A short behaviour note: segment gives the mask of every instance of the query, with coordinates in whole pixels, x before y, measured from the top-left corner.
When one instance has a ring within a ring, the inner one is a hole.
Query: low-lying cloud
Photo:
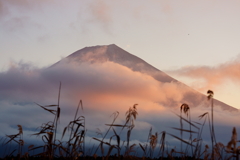
[[[0,127],[4,128],[0,135],[11,134],[17,131],[15,126],[19,124],[25,128],[27,134],[31,134],[35,132],[37,127],[44,123],[53,120],[53,116],[39,107],[36,103],[43,105],[48,105],[57,104],[59,82],[62,84],[60,100],[61,114],[60,121],[59,132],[73,119],[79,100],[83,100],[83,112],[81,109],[80,114],[85,116],[86,120],[87,135],[90,137],[96,136],[96,132],[99,127],[104,133],[106,129],[105,124],[111,123],[112,119],[111,114],[117,110],[120,114],[116,124],[124,124],[125,120],[125,113],[132,105],[137,104],[138,114],[133,134],[132,140],[145,142],[147,138],[150,127],[152,127],[154,132],[168,131],[176,134],[180,134],[170,127],[179,127],[179,119],[174,113],[179,113],[179,108],[182,103],[186,103],[190,104],[192,117],[198,121],[197,117],[205,112],[209,112],[209,107],[205,106],[201,108],[193,105],[200,102],[202,99],[191,102],[194,96],[186,96],[194,94],[189,88],[182,84],[177,82],[164,83],[160,82],[148,75],[133,71],[128,68],[112,62],[100,63],[83,63],[80,65],[65,63],[61,63],[57,65],[46,68],[36,68],[32,65],[20,63],[11,66],[7,71],[0,73],[0,104],[1,108],[0,117]],[[220,112],[215,118],[215,123],[222,127],[221,123],[228,127],[236,124],[232,124],[238,116],[232,116],[239,113],[222,112],[222,108],[216,107],[215,113]],[[225,117],[225,122],[221,121],[222,117]]]

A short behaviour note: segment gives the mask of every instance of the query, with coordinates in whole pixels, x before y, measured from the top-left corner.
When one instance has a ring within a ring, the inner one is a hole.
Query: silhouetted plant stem
[[[181,140],[183,137],[182,133],[183,134],[182,128],[183,130],[183,124],[182,119],[181,117],[180,119],[180,127],[181,131],[180,129]],[[180,116],[182,117],[182,105],[180,108]],[[183,152],[182,147],[182,141],[180,142],[181,144],[181,149],[180,147],[181,151],[182,152]]]
[[[109,132],[117,118],[119,114],[119,112],[114,112],[113,116],[114,114],[114,116],[113,120],[110,126],[104,136],[101,141],[103,142],[105,138]],[[94,153],[95,154],[96,154],[99,148],[102,143],[100,143],[96,149]]]
[[[213,114],[213,100],[211,97],[211,114],[212,128],[212,159],[214,159],[214,136],[213,138],[214,134],[214,127]]]
[[[60,81],[58,96],[57,113],[56,111],[56,113],[53,125],[55,125],[54,130],[54,137],[53,144],[56,144],[56,137],[57,131],[58,123],[60,116],[60,99],[61,87],[61,83]],[[53,154],[52,152],[51,159],[53,155],[54,157],[55,152],[55,149],[53,149]]]
[[[191,147],[192,155],[193,157],[193,152],[192,139],[192,128],[191,124],[190,124],[189,123],[190,129],[190,139]],[[189,122],[191,123],[191,117],[190,108],[189,109]]]
[[[213,108],[213,95],[214,95],[213,91],[209,90],[207,92],[208,96],[208,100],[211,100],[211,129],[210,130],[211,134],[212,148],[212,159],[214,159],[214,141],[216,141],[214,129],[214,119],[213,115],[214,117]]]

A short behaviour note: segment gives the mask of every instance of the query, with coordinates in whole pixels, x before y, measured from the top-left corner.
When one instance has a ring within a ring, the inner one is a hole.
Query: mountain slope
[[[86,47],[82,49],[75,52],[64,59],[61,61],[67,61],[70,63],[80,63],[84,62],[97,63],[103,63],[109,61],[117,63],[127,67],[134,71],[136,71],[150,75],[157,80],[163,82],[176,82],[178,81],[163,72],[155,68],[147,63],[143,60],[133,55],[122,49],[114,44],[109,45],[101,46]],[[57,65],[57,63],[53,65]]]
[[[112,62],[126,67],[130,69],[135,72],[139,72],[143,74],[149,75],[162,84],[174,84],[179,87],[180,92],[184,87],[185,92],[182,92],[183,97],[180,103],[186,103],[193,107],[198,106],[205,107],[209,105],[206,99],[206,96],[192,89],[184,84],[169,76],[165,73],[148,64],[148,63],[141,59],[135,56],[120,48],[114,44],[109,45],[88,47],[86,47],[77,51],[65,58],[50,67],[57,67],[60,63],[74,64],[81,65],[82,63],[99,64],[108,62]],[[221,109],[231,111],[238,111],[237,109],[215,99],[215,105],[220,107]],[[161,104],[165,106],[178,106],[179,102],[168,97],[169,101],[165,102],[158,101],[157,103]]]

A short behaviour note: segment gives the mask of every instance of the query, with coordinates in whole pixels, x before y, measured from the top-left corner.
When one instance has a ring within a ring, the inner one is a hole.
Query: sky
[[[204,94],[209,89],[213,90],[216,98],[239,109],[240,103],[237,96],[240,94],[238,65],[240,49],[239,43],[240,39],[240,23],[239,19],[240,11],[240,2],[237,0],[223,1],[225,0],[195,1],[188,0],[178,1],[173,0],[165,1],[151,0],[147,1],[141,0],[137,1],[87,0],[76,1],[52,0],[38,0],[34,1],[26,0],[0,0],[0,53],[1,57],[0,62],[0,71],[6,71],[13,62],[24,62],[33,64],[37,67],[45,67],[50,65],[78,50],[88,46],[115,44],[129,52],[141,58],[150,64],[176,78]],[[188,72],[195,72],[196,75],[188,74]],[[198,73],[193,70],[202,71]],[[230,74],[225,75],[226,72]]]
[[[33,113],[40,113],[36,118],[40,121],[43,113],[27,101],[31,98],[31,102],[53,103],[53,99],[49,98],[53,94],[57,96],[58,91],[58,79],[63,71],[59,70],[46,72],[43,69],[49,66],[76,51],[88,46],[115,44],[123,49],[147,62],[153,66],[186,84],[198,91],[205,94],[210,89],[214,91],[214,97],[240,110],[240,103],[238,95],[240,95],[240,29],[240,2],[236,0],[200,0],[196,1],[188,0],[171,0],[167,1],[159,0],[83,0],[79,1],[69,0],[0,0],[0,81],[5,82],[0,85],[2,92],[1,103],[5,114],[11,115],[21,122],[28,124],[28,131],[32,134],[32,128],[37,125],[37,121],[31,123],[26,120],[22,120],[22,115],[34,118],[35,116],[24,111],[29,110]],[[92,78],[83,80],[87,84],[98,77],[90,73],[95,73],[107,71],[112,74],[122,71],[127,75],[114,79],[130,82],[116,87],[113,80],[109,80],[107,76],[103,76],[100,81],[88,89],[86,88],[72,96],[70,89],[74,89],[77,84],[74,80],[65,79],[67,89],[63,90],[63,105],[70,106],[77,105],[80,96],[92,111],[104,111],[108,115],[112,113],[111,105],[119,108],[122,113],[136,102],[153,108],[159,104],[147,101],[143,98],[148,98],[153,101],[158,100],[157,94],[164,95],[161,91],[155,89],[159,84],[150,77],[132,72],[127,69],[110,63],[102,66],[84,66],[81,72]],[[149,129],[151,122],[157,126],[157,114],[151,115],[150,109],[142,108],[138,111],[146,113],[139,121],[138,126],[143,129]],[[7,115],[4,123],[0,123],[2,127],[6,128],[6,133],[15,130],[14,126],[15,122]],[[232,115],[233,119],[223,122],[219,114],[218,119],[224,125],[233,123],[237,118]],[[117,96],[113,96],[104,86],[108,86],[106,82],[116,91]],[[90,98],[93,96],[99,105],[99,109],[94,108]],[[91,118],[109,119],[103,115],[91,116],[90,111],[87,115]],[[121,102],[121,98],[126,98],[135,94],[139,97]],[[75,70],[72,71],[65,67],[66,73],[74,77]],[[170,92],[175,91],[173,85],[170,90],[166,90],[166,99]],[[168,112],[161,106],[156,111]],[[94,130],[99,124],[92,124],[90,129]],[[69,118],[71,114],[72,109],[65,111]],[[11,107],[13,103],[17,109],[12,112]],[[163,116],[161,120],[166,122],[168,117]],[[98,89],[95,96],[91,91]],[[179,95],[175,92],[175,98],[180,99]],[[56,73],[57,77],[52,77],[51,73]],[[132,88],[131,92],[126,92],[127,88]],[[102,97],[96,96],[103,92]],[[149,94],[145,97],[144,91]],[[79,85],[79,89],[85,85]],[[22,89],[26,91],[23,95]],[[89,69],[89,73],[84,72]],[[138,89],[138,85],[143,86]],[[196,111],[196,115],[200,112]]]

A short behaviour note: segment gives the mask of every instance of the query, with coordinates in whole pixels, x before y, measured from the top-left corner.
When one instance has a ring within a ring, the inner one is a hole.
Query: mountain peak
[[[67,57],[68,60],[86,61],[95,63],[98,62],[113,61],[117,61],[117,59],[120,59],[129,60],[133,55],[125,51],[116,45],[114,44],[109,44],[111,45],[106,45],[86,47],[75,52]]]
[[[72,63],[79,64],[88,62],[89,63],[98,63],[113,62],[124,66],[134,71],[143,73],[151,76],[157,80],[163,82],[172,82],[172,81],[176,82],[178,81],[163,72],[152,66],[143,60],[134,55],[133,55],[114,44],[109,44],[111,45],[106,45],[86,47],[77,51],[73,53],[67,57],[56,63],[52,66],[55,66],[63,61],[68,63]]]

